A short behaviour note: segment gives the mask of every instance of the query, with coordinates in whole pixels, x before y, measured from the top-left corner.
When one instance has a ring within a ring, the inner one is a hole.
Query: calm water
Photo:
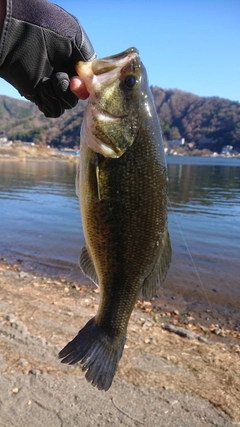
[[[238,316],[240,303],[240,159],[168,157],[169,177],[169,226],[173,249],[173,259],[170,271],[162,291],[173,297],[178,297],[197,309],[216,307],[221,314]],[[84,244],[77,196],[75,196],[75,165],[62,162],[16,162],[6,161],[0,163],[0,256],[5,257],[12,262],[23,262],[24,269],[34,269],[48,274],[59,275],[64,274],[70,279],[78,280],[82,277],[77,264],[81,248]]]

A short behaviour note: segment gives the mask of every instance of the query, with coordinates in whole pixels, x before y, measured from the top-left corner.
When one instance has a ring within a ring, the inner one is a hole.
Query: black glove
[[[26,98],[36,104],[46,117],[58,117],[67,109],[74,107],[77,103],[78,99],[69,89],[70,78],[75,75],[75,64],[79,61],[90,61],[96,56],[90,41],[75,17],[69,14],[63,9],[45,0],[7,0],[7,8],[6,17],[3,25],[0,49],[0,76],[11,84]]]

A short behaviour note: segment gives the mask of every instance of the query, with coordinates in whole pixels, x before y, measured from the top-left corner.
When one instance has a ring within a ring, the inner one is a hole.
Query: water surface
[[[240,298],[240,159],[181,157],[168,157],[169,181],[169,226],[173,250],[173,260],[168,276],[160,293],[159,304],[163,295],[180,300],[190,309],[207,310],[213,308],[223,315],[239,318]],[[75,194],[75,165],[67,162],[3,161],[0,164],[0,256],[6,257],[9,261],[21,263],[27,269],[34,269],[47,274],[59,275],[63,274],[73,280],[81,280],[82,276],[78,267],[78,258],[84,242],[80,217],[78,200]]]
[[[168,157],[169,181],[169,225],[173,248],[173,260],[168,278],[165,283],[164,288],[171,282],[176,293],[181,289],[180,293],[191,296],[191,306],[209,309],[217,304],[221,306],[220,310],[222,314],[233,316],[239,319],[240,299],[240,264],[239,260],[240,246],[240,159],[176,157]]]

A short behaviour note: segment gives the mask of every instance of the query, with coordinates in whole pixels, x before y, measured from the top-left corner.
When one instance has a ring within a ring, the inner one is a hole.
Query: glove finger
[[[46,117],[51,117],[56,118],[63,114],[65,109],[70,109],[77,105],[78,99],[70,90],[69,86],[70,80],[66,73],[59,72],[54,75],[50,78],[43,78],[39,83],[36,89],[38,95],[34,101],[38,106],[39,109],[43,112]]]
[[[51,117],[55,118],[58,117],[63,114],[64,110],[64,109],[54,90],[53,91],[53,86],[52,82],[50,78],[43,78],[39,83],[36,89],[36,95],[38,95],[33,98],[35,99],[30,99],[30,100],[35,102],[39,109],[39,110],[43,112],[46,117]]]
[[[68,74],[61,72],[59,72],[52,76],[51,81],[52,79],[53,88],[64,109],[70,109],[76,106],[78,101],[78,99],[71,91],[69,87],[70,81]]]

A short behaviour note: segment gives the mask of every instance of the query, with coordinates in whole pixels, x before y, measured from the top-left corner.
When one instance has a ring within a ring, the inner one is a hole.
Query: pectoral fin
[[[80,267],[83,273],[88,277],[98,286],[98,277],[94,266],[90,256],[86,247],[87,246],[84,246],[80,255],[79,262]]]
[[[101,198],[100,185],[99,169],[99,166],[100,165],[96,164],[96,172],[97,188],[98,194],[98,198],[101,202]]]
[[[166,228],[163,239],[163,243],[159,245],[159,249],[156,255],[156,261],[150,274],[144,281],[142,289],[142,296],[144,300],[148,300],[152,298],[156,293],[158,289],[165,279],[171,262],[171,254],[172,254],[170,238],[167,228]]]
[[[91,184],[94,194],[96,194],[96,195],[100,202],[101,200],[100,181],[100,172],[99,159],[99,155],[97,152],[94,157],[90,160],[90,178]]]
[[[80,166],[78,163],[77,168],[75,180],[75,191],[78,198],[79,196],[79,187],[80,171]]]

